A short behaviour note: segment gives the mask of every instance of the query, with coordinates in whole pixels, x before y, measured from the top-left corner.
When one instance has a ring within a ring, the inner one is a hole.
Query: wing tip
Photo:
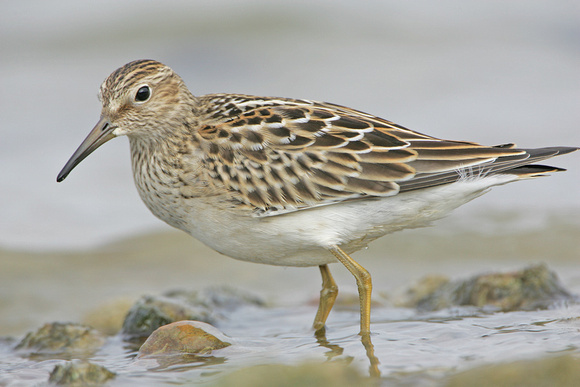
[[[550,173],[559,172],[563,172],[567,169],[552,166],[535,164],[534,164],[517,167],[503,172],[501,173],[515,175],[520,179],[540,177],[549,175]]]

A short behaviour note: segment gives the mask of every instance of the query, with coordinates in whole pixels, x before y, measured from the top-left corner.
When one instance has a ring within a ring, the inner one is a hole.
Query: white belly
[[[334,256],[326,250],[333,245],[340,245],[348,254],[365,247],[371,241],[386,234],[403,229],[427,226],[431,221],[441,218],[457,207],[481,195],[491,186],[514,181],[516,177],[508,175],[495,175],[490,177],[460,181],[452,184],[402,193],[391,197],[349,201],[297,211],[281,215],[262,217],[241,216],[235,212],[228,211],[214,207],[200,199],[191,199],[188,204],[188,223],[182,229],[219,252],[236,259],[266,264],[288,266],[312,266],[336,262]]]

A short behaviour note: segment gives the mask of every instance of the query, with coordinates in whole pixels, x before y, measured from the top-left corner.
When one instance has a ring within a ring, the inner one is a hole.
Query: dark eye
[[[139,102],[143,102],[147,101],[150,97],[151,93],[151,91],[150,87],[145,85],[145,86],[140,87],[135,96],[135,101]]]

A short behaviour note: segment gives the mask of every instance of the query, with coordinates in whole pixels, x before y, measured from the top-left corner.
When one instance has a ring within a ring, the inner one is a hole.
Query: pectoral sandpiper
[[[323,328],[337,294],[337,287],[326,265],[339,261],[355,276],[359,291],[361,335],[370,333],[371,275],[349,255],[381,236],[405,228],[423,226],[486,192],[490,187],[563,170],[556,167],[533,164],[539,161],[574,151],[576,147],[557,147],[521,149],[512,144],[484,146],[472,142],[443,140],[413,131],[376,116],[338,105],[301,99],[278,98],[233,94],[192,95],[181,78],[167,66],[152,60],[136,60],[114,71],[102,84],[99,95],[102,105],[101,118],[59,174],[57,180],[62,181],[77,164],[108,140],[125,134],[129,137],[134,179],[142,200],[158,218],[190,234],[222,254],[245,261],[284,266],[319,266],[324,283],[314,324],[316,330]]]

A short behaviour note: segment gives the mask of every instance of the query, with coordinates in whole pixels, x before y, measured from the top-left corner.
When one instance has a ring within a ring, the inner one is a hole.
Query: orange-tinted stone
[[[178,321],[161,327],[154,331],[140,348],[139,353],[139,357],[150,356],[169,355],[192,354],[206,354],[212,351],[226,347],[232,344],[225,341],[226,337],[221,332],[211,325],[197,321]]]

